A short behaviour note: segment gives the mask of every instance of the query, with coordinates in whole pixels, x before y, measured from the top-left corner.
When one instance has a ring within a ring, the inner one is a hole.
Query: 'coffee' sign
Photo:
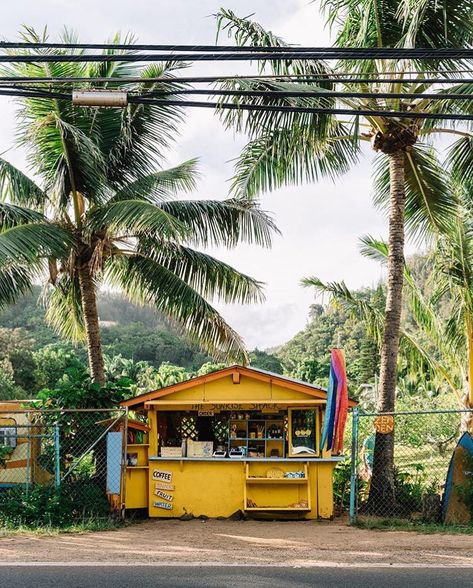
[[[172,472],[161,470],[157,470],[155,469],[152,476],[154,481],[160,481],[171,482],[172,480]]]

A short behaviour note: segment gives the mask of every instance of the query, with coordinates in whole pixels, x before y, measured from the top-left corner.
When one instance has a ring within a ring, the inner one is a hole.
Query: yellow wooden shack
[[[127,445],[127,458],[123,502],[126,509],[147,508],[150,517],[179,517],[183,515],[227,517],[240,510],[255,515],[287,516],[311,519],[333,517],[333,469],[343,457],[320,450],[320,438],[327,398],[326,391],[316,386],[280,375],[249,367],[236,365],[130,399],[122,404],[135,414],[146,416],[149,428]]]

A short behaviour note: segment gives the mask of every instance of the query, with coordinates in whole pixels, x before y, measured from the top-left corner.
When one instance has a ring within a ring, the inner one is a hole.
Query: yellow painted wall
[[[269,382],[265,382],[248,376],[241,375],[239,384],[234,384],[231,375],[204,383],[198,384],[190,388],[169,394],[159,399],[161,402],[185,401],[197,402],[202,401],[233,401],[236,403],[248,400],[264,402],[271,400],[300,400],[302,401],[315,398],[313,396],[278,385]]]
[[[244,508],[244,496],[246,480],[246,462],[242,460],[210,461],[173,461],[151,461],[149,469],[149,492],[150,500],[149,513],[150,517],[179,517],[185,514],[202,515],[210,517],[227,517]],[[333,514],[333,498],[331,480],[334,462],[309,462],[309,485],[312,511],[305,513],[296,513],[302,518],[331,518]],[[248,496],[261,506],[287,506],[307,497],[306,485],[261,485],[250,484],[248,488]],[[173,496],[173,501],[166,501],[155,495],[155,481],[153,477],[153,470],[162,470],[172,473],[172,483],[175,487],[174,491],[163,490]],[[262,462],[250,462],[251,475],[266,475],[268,468],[277,467],[285,471],[298,471],[304,468],[302,462],[273,462],[269,460]],[[152,504],[157,501],[172,503],[172,510],[157,508]]]
[[[126,492],[125,497],[125,507],[128,509],[148,508],[148,469],[127,467],[125,475]]]

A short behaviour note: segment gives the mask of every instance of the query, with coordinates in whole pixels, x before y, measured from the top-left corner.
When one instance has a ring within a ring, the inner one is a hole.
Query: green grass
[[[120,520],[104,519],[97,518],[81,521],[64,527],[42,526],[28,526],[0,525],[0,538],[13,535],[22,534],[30,534],[50,536],[59,534],[82,533],[117,530],[127,525],[125,521]]]
[[[372,519],[370,518],[356,523],[357,527],[371,530],[394,531],[412,531],[420,533],[429,534],[441,533],[446,534],[469,534],[473,535],[473,525],[447,525],[432,523],[424,523],[421,521],[407,521],[404,519]]]

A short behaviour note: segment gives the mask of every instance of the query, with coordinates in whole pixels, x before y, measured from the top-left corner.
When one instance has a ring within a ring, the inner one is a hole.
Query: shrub
[[[41,486],[33,486],[27,491],[22,487],[8,489],[0,493],[0,524],[4,526],[47,526],[62,527],[72,523],[73,515],[70,500],[64,493],[53,488]]]
[[[12,488],[0,492],[0,526],[11,527],[67,527],[80,520],[95,517],[106,517],[109,512],[108,502],[103,490],[92,482],[72,482],[65,484],[58,488],[35,485],[26,490],[24,487]]]

